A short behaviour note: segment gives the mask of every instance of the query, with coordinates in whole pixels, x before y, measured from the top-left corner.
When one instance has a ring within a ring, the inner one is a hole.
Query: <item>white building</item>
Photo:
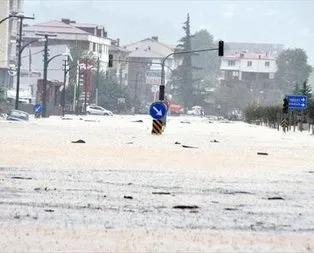
[[[19,21],[15,18],[10,18],[3,22],[0,26],[0,84],[9,88],[12,84],[12,77],[10,77],[8,73],[8,69],[10,64],[16,64],[17,57],[16,56],[16,38],[17,40]],[[12,13],[16,12],[21,12],[22,10],[24,0],[0,0],[0,20],[1,20],[7,17]]]
[[[227,55],[223,57],[221,62],[222,80],[228,81],[230,80],[253,81],[260,81],[264,80],[273,79],[274,75],[277,70],[276,61],[275,57],[266,53],[255,53],[241,52]]]
[[[28,40],[31,40],[39,37],[35,34],[39,33],[52,34],[57,36],[55,37],[49,37],[49,45],[54,45],[58,44],[67,45],[71,50],[80,51],[84,50],[85,51],[93,52],[95,57],[99,57],[101,62],[100,67],[104,70],[106,70],[108,63],[109,52],[109,48],[111,44],[111,40],[107,37],[107,33],[103,26],[92,24],[85,24],[78,23],[69,19],[62,19],[61,21],[55,20],[50,21],[30,26],[24,28],[25,36]],[[35,45],[39,46],[40,42]],[[43,45],[44,41],[40,43]]]

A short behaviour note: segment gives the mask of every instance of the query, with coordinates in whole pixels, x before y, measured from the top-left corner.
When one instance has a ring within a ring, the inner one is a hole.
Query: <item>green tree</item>
[[[0,113],[4,112],[5,110],[6,101],[5,96],[5,92],[6,92],[4,88],[5,87],[0,87]]]
[[[303,83],[302,88],[299,87],[298,83],[295,85],[294,94],[305,95],[309,98],[311,98],[312,94],[312,89],[310,85],[309,85],[307,80],[306,79]]]
[[[66,99],[66,104],[72,104],[74,99],[74,88],[77,82],[77,72],[78,68],[77,64],[78,60],[83,59],[88,59],[91,64],[96,67],[96,63],[97,59],[95,57],[92,52],[87,51],[77,47],[71,47],[70,50],[73,61],[69,63],[69,67],[71,68],[68,74],[69,76],[69,82],[67,87],[66,88],[66,95],[65,93]]]
[[[204,79],[205,77],[208,81],[209,78],[217,77],[220,71],[220,67],[221,59],[215,51],[210,51],[206,52],[197,53],[192,55],[193,71],[193,76],[195,79],[200,78]],[[192,40],[192,50],[204,49],[209,48],[213,48],[217,47],[216,43],[213,37],[207,30],[203,29],[203,30],[198,31],[193,35]]]
[[[181,56],[183,60],[181,65],[173,72],[174,77],[174,81],[178,84],[179,88],[177,91],[179,96],[183,102],[185,112],[187,108],[193,106],[193,78],[192,67],[193,69],[192,62],[192,55],[188,53]],[[182,27],[186,35],[180,39],[178,44],[175,50],[179,52],[182,51],[192,51],[192,43],[191,41],[192,37],[190,27],[190,17],[187,13],[187,18]]]
[[[292,92],[296,84],[303,84],[304,81],[308,80],[309,76],[312,71],[312,67],[307,63],[308,57],[303,49],[295,48],[297,49],[288,49],[281,52],[276,61],[277,67],[277,71],[275,74],[275,78],[276,82],[281,88],[283,92]]]
[[[130,108],[131,106],[132,100],[129,95],[127,91],[126,87],[119,85],[119,82],[117,78],[116,71],[113,70],[106,72],[101,71],[99,74],[99,100],[98,98],[99,103],[98,104],[103,107],[116,112],[121,112],[126,110],[126,108]],[[126,102],[122,105],[119,104],[118,101],[119,98],[124,98]]]

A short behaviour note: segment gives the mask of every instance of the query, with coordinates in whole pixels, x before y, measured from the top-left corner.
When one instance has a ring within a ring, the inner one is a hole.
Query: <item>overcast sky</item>
[[[283,44],[287,47],[299,47],[305,49],[309,57],[310,63],[314,66],[314,1],[310,0],[306,1],[248,1],[213,1],[209,0],[197,1],[140,0],[136,1],[127,0],[123,1],[115,0],[111,1],[102,0],[25,0],[24,10],[27,15],[35,14],[36,20],[29,23],[37,23],[53,19],[69,18],[81,22],[94,23],[105,26],[110,38],[120,38],[123,45],[156,35],[165,43],[176,44],[178,40],[183,34],[181,27],[186,18],[186,14],[190,12],[192,32],[205,28],[218,39],[236,42],[263,42]]]

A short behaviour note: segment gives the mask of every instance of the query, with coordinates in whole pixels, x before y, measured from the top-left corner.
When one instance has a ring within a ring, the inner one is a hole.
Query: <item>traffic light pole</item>
[[[42,103],[42,117],[46,117],[47,115],[47,76],[48,66],[49,62],[53,59],[48,59],[48,43],[49,37],[56,37],[56,35],[42,34],[35,34],[38,36],[42,36],[45,38],[44,51],[44,60],[43,79],[43,84]]]
[[[220,49],[218,48],[211,48],[209,49],[193,50],[189,51],[175,52],[168,55],[164,58],[163,59],[162,63],[161,78],[161,84],[159,87],[159,99],[160,101],[164,101],[165,99],[165,63],[168,58],[173,55],[178,55],[182,54],[195,53],[200,52],[215,51]]]

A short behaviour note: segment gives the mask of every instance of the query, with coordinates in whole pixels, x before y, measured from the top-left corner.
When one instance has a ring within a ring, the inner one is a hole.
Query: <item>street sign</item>
[[[153,118],[159,120],[157,119],[162,119],[166,114],[167,113],[167,109],[164,103],[160,102],[157,102],[153,103],[150,107],[150,114],[152,117]]]
[[[307,103],[308,101],[307,96],[303,95],[287,95],[288,101],[289,109],[306,109],[307,107]]]
[[[280,123],[281,126],[284,127],[288,127],[289,125],[289,120],[287,118],[283,118]]]
[[[10,76],[16,76],[17,72],[16,67],[14,64],[12,64],[9,66],[8,73]]]
[[[33,108],[33,109],[35,112],[36,113],[41,113],[42,109],[42,105],[38,103],[39,104],[35,104]]]

